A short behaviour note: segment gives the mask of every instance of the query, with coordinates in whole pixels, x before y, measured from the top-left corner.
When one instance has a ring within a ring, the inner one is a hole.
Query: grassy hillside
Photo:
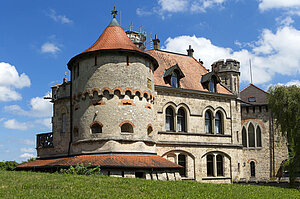
[[[274,187],[266,187],[246,185],[226,184],[206,184],[189,181],[184,181],[168,182],[139,179],[116,178],[101,176],[90,176],[68,175],[13,171],[0,171],[0,198],[214,198],[266,198],[300,198],[300,191],[295,189],[286,189]]]

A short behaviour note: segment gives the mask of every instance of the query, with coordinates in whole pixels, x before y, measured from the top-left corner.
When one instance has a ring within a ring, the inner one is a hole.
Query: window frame
[[[168,106],[165,110],[165,127],[166,131],[174,132],[175,130],[175,116],[174,112],[175,112],[173,108],[171,107],[173,106]],[[168,121],[170,122],[169,125],[170,128],[167,128],[168,124],[167,126]]]
[[[212,112],[210,110],[206,110],[205,113],[205,133],[209,134],[213,134],[213,129],[212,125],[213,123]]]

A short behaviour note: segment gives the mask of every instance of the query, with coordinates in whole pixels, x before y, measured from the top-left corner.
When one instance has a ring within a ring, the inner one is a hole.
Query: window
[[[256,102],[256,98],[254,97],[249,97],[248,100],[248,102]]]
[[[223,167],[223,156],[222,155],[218,155],[216,156],[217,166],[217,176],[224,176]]]
[[[257,126],[256,133],[256,141],[257,147],[262,147],[261,136],[261,130],[259,126]]]
[[[209,110],[205,112],[205,132],[208,133],[212,133],[212,115],[210,111]]]
[[[66,132],[66,115],[64,112],[62,115],[62,125],[61,132],[64,133]]]
[[[126,56],[127,67],[128,65],[129,67],[130,61],[129,60],[129,56]]]
[[[250,123],[248,129],[248,137],[249,145],[247,146],[251,147],[255,147],[255,138],[254,127],[252,123]]]
[[[133,126],[129,123],[124,123],[121,127],[121,132],[124,133],[133,133]]]
[[[214,176],[214,168],[213,159],[213,155],[207,155],[207,176]]]
[[[252,161],[250,163],[250,171],[251,177],[255,177],[255,163],[256,162]]]
[[[186,132],[186,116],[184,108],[180,108],[178,111],[177,118],[177,131],[182,132]]]
[[[222,134],[223,130],[222,117],[220,112],[219,110],[216,114],[215,121],[215,133],[218,134]]]
[[[171,106],[169,106],[166,110],[166,131],[174,131],[174,112]]]
[[[242,132],[242,143],[243,147],[247,147],[247,135],[245,127],[243,127]]]
[[[182,166],[184,168],[181,168],[179,172],[181,176],[186,177],[186,155],[182,154],[179,154],[178,157],[178,165]]]
[[[212,92],[216,92],[216,82],[215,77],[212,77],[210,81],[209,82],[209,91]]]
[[[98,123],[93,123],[91,126],[92,135],[93,134],[103,133],[102,132],[102,125],[101,125]]]
[[[177,88],[179,87],[178,80],[178,76],[176,72],[173,72],[171,76],[171,83],[172,87]]]
[[[97,64],[97,56],[95,56],[95,60],[93,61],[95,61],[94,65],[97,66],[98,62]]]
[[[148,136],[152,136],[153,134],[153,129],[151,125],[149,127],[148,125],[147,132]]]

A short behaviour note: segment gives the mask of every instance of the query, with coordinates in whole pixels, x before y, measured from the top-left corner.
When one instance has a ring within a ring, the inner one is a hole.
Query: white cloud
[[[20,140],[20,142],[26,145],[33,146],[31,145],[35,145],[35,144],[34,140],[24,139],[22,140]]]
[[[293,8],[297,7],[300,8],[300,1],[298,0],[260,0],[259,7],[260,10],[263,11],[271,9],[282,8]]]
[[[45,43],[41,46],[41,52],[44,53],[48,53],[55,54],[59,52],[60,51],[62,50],[55,44],[50,42],[47,42]]]
[[[32,154],[28,153],[24,153],[18,157],[23,158],[31,158],[36,157]]]
[[[32,98],[30,102],[30,108],[29,110],[25,110],[20,107],[19,105],[15,105],[5,106],[4,109],[7,112],[9,112],[13,114],[20,115],[28,116],[33,117],[47,117],[52,116],[52,104],[49,100],[45,99],[42,97],[34,97],[36,98]]]
[[[188,6],[189,0],[158,0],[158,4],[159,4],[162,11],[172,12],[176,13],[177,12],[181,12],[186,10]]]
[[[35,149],[33,148],[21,148],[20,151],[24,153],[34,153],[35,151]]]
[[[68,24],[73,23],[73,21],[65,16],[66,15],[58,15],[55,10],[51,9],[50,9],[48,13],[45,14],[50,17],[52,19],[57,22],[59,22],[63,24]]]
[[[263,31],[258,41],[254,42],[254,45],[249,50],[243,49],[238,51],[234,51],[230,48],[220,47],[212,44],[210,40],[202,37],[197,38],[196,36],[181,36],[173,38],[168,38],[165,42],[165,49],[169,51],[173,51],[186,54],[186,50],[190,44],[195,51],[194,56],[197,58],[201,58],[207,68],[215,61],[226,58],[231,58],[236,59],[241,62],[241,82],[249,81],[250,77],[249,72],[249,58],[252,62],[253,78],[255,84],[268,83],[276,73],[283,75],[289,75],[291,76],[300,74],[300,58],[299,54],[300,50],[300,31],[292,27],[279,27],[275,33],[267,29]]]
[[[293,22],[294,24],[294,20],[289,16],[285,17],[278,17],[275,19],[278,24],[284,26],[290,26]]]
[[[10,119],[8,120],[3,123],[5,128],[17,130],[27,130],[33,127],[33,124],[29,122],[18,122],[18,121],[14,119]]]
[[[136,10],[136,14],[140,16],[147,16],[152,14],[152,12],[151,11],[147,11],[141,8],[137,8]]]
[[[46,127],[50,130],[52,125],[51,122],[51,118],[43,118],[45,119],[36,120],[35,123],[40,124],[41,124]]]
[[[0,62],[0,101],[9,101],[18,100],[22,99],[21,94],[16,91],[15,89],[21,89],[25,87],[29,87],[31,84],[29,77],[24,73],[20,75],[14,66],[4,62]]]
[[[222,6],[222,4],[227,0],[196,0],[192,2],[190,9],[193,12],[206,12],[207,9],[212,8],[218,6]]]

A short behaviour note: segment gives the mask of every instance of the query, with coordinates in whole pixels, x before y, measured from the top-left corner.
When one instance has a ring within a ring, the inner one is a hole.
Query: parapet
[[[224,60],[225,59],[221,59],[215,62],[211,65],[212,67],[212,71],[217,72],[229,72],[227,71],[235,72],[239,72],[240,64],[240,62],[236,60],[232,59],[228,59]]]

